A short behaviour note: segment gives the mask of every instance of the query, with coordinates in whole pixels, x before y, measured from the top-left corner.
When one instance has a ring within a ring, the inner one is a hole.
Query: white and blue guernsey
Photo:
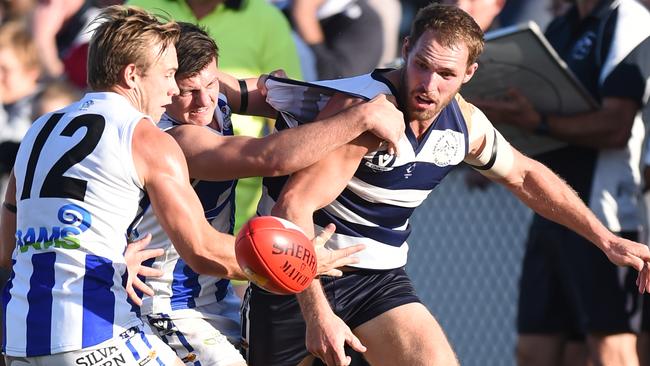
[[[239,316],[238,312],[239,300],[234,293],[229,280],[199,274],[192,270],[179,255],[158,221],[152,209],[149,207],[144,209],[142,220],[133,231],[132,236],[137,238],[151,232],[153,238],[148,248],[163,248],[166,252],[161,256],[151,260],[146,264],[164,271],[163,277],[148,277],[145,282],[156,292],[153,297],[146,296],[140,309],[141,316],[152,315],[162,315],[169,318],[182,318],[195,317],[224,320],[226,329],[238,329]],[[235,201],[235,192],[236,180],[214,182],[191,179],[191,183],[203,207],[205,217],[216,230],[226,233],[232,233],[234,229]],[[231,112],[224,94],[219,94],[218,107],[215,111],[215,119],[219,122],[220,131],[206,126],[206,133],[214,133],[226,136],[233,136],[233,131],[230,118]],[[165,113],[157,125],[163,130],[169,130],[181,124]]]
[[[44,115],[37,120],[22,141],[15,164],[17,211],[16,247],[12,253],[13,271],[3,293],[4,317],[3,350],[7,356],[22,357],[43,356],[92,347],[117,336],[142,323],[128,302],[124,285],[126,266],[123,254],[127,244],[125,233],[138,212],[138,203],[144,194],[132,157],[132,137],[136,126],[145,116],[134,108],[123,96],[115,93],[87,93],[82,100],[56,112]]]

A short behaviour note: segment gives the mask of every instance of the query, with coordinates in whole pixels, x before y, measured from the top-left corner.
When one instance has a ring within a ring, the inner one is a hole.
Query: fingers
[[[354,334],[350,332],[348,335],[346,339],[346,343],[353,349],[358,352],[365,352],[367,349],[361,342]]]
[[[140,250],[146,247],[150,242],[152,237],[152,233],[147,233],[144,237],[138,240],[131,242],[127,248],[130,247],[135,250]]]
[[[324,246],[327,241],[331,238],[335,231],[335,225],[333,224],[328,224],[312,241],[314,245],[316,248],[322,246]]]
[[[388,153],[392,155],[399,156],[400,156],[399,144],[397,143],[389,142]]]
[[[150,277],[161,277],[164,273],[162,270],[150,267],[145,266],[141,266],[139,269],[137,274],[141,276]]]
[[[134,290],[133,286],[131,284],[127,284],[126,289],[127,294],[130,299],[137,305],[140,306],[142,305],[142,301],[140,297],[138,296]]]
[[[332,251],[332,258],[335,260],[350,256],[363,250],[366,248],[364,244],[358,244],[344,248]]]
[[[161,248],[156,248],[158,249],[151,249],[141,250],[138,254],[138,259],[142,262],[148,259],[155,258],[163,255],[165,251]]]
[[[154,295],[154,291],[147,285],[141,280],[137,277],[136,276],[133,280],[132,285],[132,289],[134,288],[139,290],[144,294],[149,296],[153,296]]]
[[[284,69],[278,69],[271,72],[270,75],[275,77],[286,78],[288,77]]]
[[[340,277],[344,274],[343,273],[342,271],[335,268],[333,269],[332,269],[323,273],[321,273],[321,275],[333,277]]]

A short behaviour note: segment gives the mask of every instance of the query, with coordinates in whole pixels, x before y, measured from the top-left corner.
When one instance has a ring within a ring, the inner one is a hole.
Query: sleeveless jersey
[[[327,243],[329,247],[337,249],[360,243],[366,244],[366,249],[356,255],[361,261],[355,267],[375,269],[389,269],[401,267],[406,263],[408,247],[406,241],[411,231],[409,220],[412,213],[451,170],[466,157],[468,149],[468,129],[457,99],[453,99],[451,103],[443,110],[419,141],[407,125],[406,134],[399,142],[401,154],[397,157],[388,153],[385,147],[369,152],[361,161],[354,175],[340,195],[330,204],[313,214],[315,226],[319,229],[330,223],[336,224],[336,232]],[[319,82],[314,84],[274,79],[268,82],[268,102],[281,113],[281,118],[275,125],[279,130],[312,121],[336,91],[364,99],[372,98],[380,93],[398,95],[392,85],[378,70],[372,73],[351,78]],[[264,190],[258,209],[260,216],[269,213],[288,177],[264,178]]]
[[[126,267],[123,255],[127,243],[125,232],[136,215],[139,201],[144,195],[133,161],[131,148],[134,129],[144,116],[118,93],[87,93],[83,99],[56,112],[44,115],[37,120],[22,141],[15,164],[17,211],[16,247],[12,254],[13,270],[3,294],[5,313],[3,347],[8,356],[35,356],[55,354],[95,346],[142,322],[131,310],[124,287]]]
[[[231,288],[229,280],[197,274],[181,258],[159,223],[152,209],[148,207],[144,211],[142,222],[138,224],[133,236],[152,234],[152,240],[147,248],[163,248],[166,253],[147,264],[164,271],[164,276],[147,278],[146,283],[156,292],[153,297],[146,296],[140,309],[141,315],[157,314],[178,315],[182,312],[182,317],[210,317],[232,315],[234,320],[238,322],[238,299]],[[214,182],[192,179],[191,183],[204,209],[205,217],[216,230],[227,233],[233,233],[234,224],[236,180]],[[232,136],[231,111],[225,96],[220,94],[215,115],[220,127],[221,132],[206,126],[205,133],[214,133],[226,136]],[[173,128],[181,124],[164,113],[158,126],[165,131]]]

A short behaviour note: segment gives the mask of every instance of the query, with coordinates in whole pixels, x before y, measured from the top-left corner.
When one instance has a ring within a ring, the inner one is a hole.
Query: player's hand
[[[648,274],[647,262],[650,262],[650,249],[646,245],[619,237],[615,236],[603,250],[611,262],[618,265],[632,267],[640,272],[637,279],[637,284],[640,292],[646,291],[650,290],[648,281],[650,281]]]
[[[368,102],[361,105],[367,109],[366,115],[370,124],[369,131],[388,144],[388,153],[392,155],[399,155],[399,141],[404,134],[405,128],[404,116],[401,111],[397,109],[395,100],[393,96],[388,97],[384,94],[380,94]]]
[[[268,74],[262,74],[258,79],[257,83],[257,87],[260,92],[261,95],[265,97],[267,96],[267,91],[266,82],[270,76],[278,77],[283,78],[287,78],[287,76],[286,72],[282,69],[278,69],[273,71]]]
[[[636,284],[638,287],[639,293],[643,293],[642,294],[646,292],[650,293],[650,263],[645,261],[643,269],[639,272],[637,279]]]
[[[335,225],[330,224],[325,227],[323,231],[312,240],[316,251],[318,268],[317,269],[317,275],[341,276],[342,272],[336,268],[348,265],[358,263],[359,259],[355,257],[352,257],[352,255],[365,249],[364,245],[360,244],[336,250],[326,249],[325,244],[333,234],[335,231]]]
[[[309,352],[322,360],[329,366],[346,366],[351,364],[351,357],[346,355],[344,348],[346,343],[353,349],[359,352],[365,352],[366,348],[345,323],[338,317],[330,311],[318,313],[315,318],[306,322],[306,347]]]
[[[495,123],[502,123],[516,126],[523,129],[531,132],[535,130],[541,121],[541,114],[537,111],[529,100],[520,92],[514,89],[510,89],[504,98],[499,100],[475,99],[469,100],[487,116],[489,120]]]
[[[153,296],[154,294],[153,290],[142,281],[137,275],[148,277],[160,277],[164,273],[160,270],[141,265],[143,261],[163,255],[165,251],[161,248],[155,249],[145,249],[151,240],[151,235],[150,233],[141,239],[128,244],[125,251],[124,255],[128,273],[127,282],[125,288],[130,299],[138,306],[142,305],[142,300],[137,294],[134,287],[141,291],[146,295]]]

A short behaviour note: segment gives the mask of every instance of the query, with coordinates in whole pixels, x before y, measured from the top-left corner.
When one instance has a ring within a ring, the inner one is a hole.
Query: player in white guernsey
[[[233,236],[217,232],[203,219],[201,205],[190,185],[184,156],[174,140],[155,126],[153,120],[158,120],[178,90],[174,77],[177,66],[175,43],[180,30],[175,22],[162,23],[149,13],[133,8],[116,6],[104,9],[98,19],[99,24],[90,42],[88,82],[92,89],[82,100],[36,120],[21,145],[2,213],[1,263],[12,267],[12,275],[4,290],[5,321],[3,350],[8,363],[18,365],[141,365],[145,364],[183,365],[179,358],[144,325],[127,299],[128,283],[135,267],[125,260],[127,228],[136,217],[139,201],[146,192],[163,226],[180,249],[208,248],[215,243],[222,243],[218,251],[208,249],[194,261],[213,268],[214,275],[244,277],[234,259]],[[178,223],[177,215],[185,218]]]
[[[324,117],[340,108],[386,92],[394,93],[405,116],[406,136],[400,142],[400,157],[389,154],[379,140],[367,134],[331,154],[327,158],[282,180],[265,179],[266,195],[260,205],[260,214],[271,213],[292,220],[308,232],[330,220],[337,224],[337,231],[328,244],[333,248],[340,248],[361,240],[368,248],[359,254],[360,262],[349,267],[341,278],[322,277],[297,297],[273,295],[252,285],[247,294],[245,334],[249,347],[247,360],[251,366],[310,364],[309,353],[316,355],[328,365],[348,365],[350,361],[343,348],[346,344],[360,352],[371,365],[457,365],[458,361],[441,328],[431,314],[420,302],[404,269],[408,247],[405,241],[410,232],[409,216],[453,167],[465,161],[493,180],[502,184],[538,213],[570,228],[591,241],[616,264],[630,266],[640,271],[638,281],[640,292],[650,289],[647,263],[650,253],[646,246],[616,236],[606,229],[568,186],[547,168],[513,149],[481,112],[458,95],[461,85],[469,81],[477,68],[476,60],[483,48],[483,33],[472,18],[457,7],[432,4],[419,11],[401,52],[406,63],[401,69],[381,70],[354,78],[320,83],[314,87],[296,82],[268,81],[268,100],[276,109],[286,112],[276,126],[283,128]],[[292,95],[309,97],[290,100]]]
[[[284,175],[312,164],[330,152],[355,138],[368,129],[386,134],[385,138],[396,142],[403,131],[400,111],[383,97],[363,109],[359,106],[322,121],[264,138],[233,137],[230,119],[230,107],[225,94],[219,94],[219,81],[225,85],[224,91],[235,101],[234,109],[243,113],[242,104],[248,104],[245,112],[260,115],[274,116],[277,112],[269,107],[257,87],[257,80],[239,81],[217,71],[218,50],[216,44],[204,30],[194,24],[180,23],[181,33],[176,46],[179,63],[176,78],[181,93],[173,98],[157,126],[173,136],[186,154],[193,186],[203,206],[205,217],[217,230],[232,233],[234,221],[234,186],[238,177],[265,175]],[[191,269],[183,259],[195,253],[184,253],[182,259],[151,210],[146,208],[142,221],[135,229],[134,235],[151,232],[153,237],[150,247],[164,249],[165,253],[154,260],[152,266],[163,270],[164,276],[147,278],[146,282],[154,289],[155,294],[144,298],[141,315],[184,362],[189,364],[214,365],[245,365],[243,358],[227,338],[235,342],[240,341],[239,312],[239,298],[235,296],[227,279],[202,274],[201,268]],[[242,103],[242,89],[246,89],[244,98],[249,101]]]

